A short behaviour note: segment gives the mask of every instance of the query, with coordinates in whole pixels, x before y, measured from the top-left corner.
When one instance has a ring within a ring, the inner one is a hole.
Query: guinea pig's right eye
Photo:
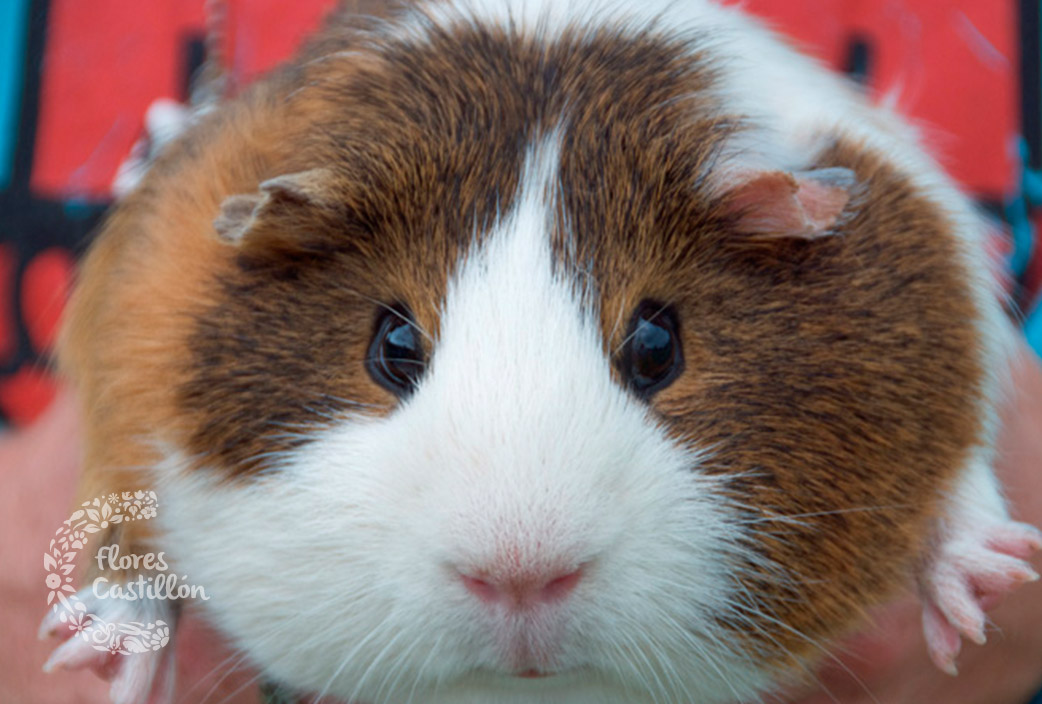
[[[426,366],[425,354],[419,329],[410,312],[403,305],[384,310],[377,322],[376,330],[366,358],[366,368],[373,379],[380,385],[400,397],[407,396],[415,387]]]
[[[683,358],[679,334],[679,326],[675,310],[670,306],[664,306],[651,301],[644,301],[638,307],[633,316],[619,362],[619,369],[633,391],[646,398],[672,383],[683,369]]]

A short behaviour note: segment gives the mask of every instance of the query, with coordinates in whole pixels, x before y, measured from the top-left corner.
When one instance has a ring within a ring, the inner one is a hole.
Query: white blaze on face
[[[222,488],[198,472],[188,476],[174,471],[164,491],[171,553],[182,558],[186,571],[209,592],[215,620],[274,677],[300,688],[368,702],[523,702],[537,695],[556,702],[722,701],[751,696],[763,679],[729,651],[714,620],[733,599],[736,546],[735,518],[719,498],[717,484],[700,473],[698,452],[668,438],[645,407],[612,379],[594,301],[555,270],[550,240],[559,153],[553,139],[531,149],[514,206],[463,260],[449,288],[431,363],[417,390],[385,419],[350,418],[322,432],[254,487]],[[578,576],[565,592],[522,605],[483,599],[465,584],[464,574],[496,583]],[[531,669],[559,674],[537,680],[514,675]]]

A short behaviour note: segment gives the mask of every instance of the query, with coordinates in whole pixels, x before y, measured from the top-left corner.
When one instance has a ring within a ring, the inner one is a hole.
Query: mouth
[[[542,672],[535,669],[528,669],[515,674],[515,677],[527,679],[537,679],[551,677],[555,673]]]

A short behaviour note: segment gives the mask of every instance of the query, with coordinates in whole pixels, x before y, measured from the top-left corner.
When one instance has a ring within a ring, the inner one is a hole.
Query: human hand
[[[46,612],[45,574],[40,557],[55,529],[69,513],[79,468],[78,420],[71,393],[62,394],[35,424],[23,430],[7,432],[0,437],[0,470],[6,491],[0,493],[0,555],[4,556],[4,571],[0,578],[0,623],[4,623],[0,649],[0,702],[16,704],[108,704],[108,684],[85,670],[57,670],[47,675],[40,669],[55,646],[55,641],[38,641],[37,626]],[[243,667],[244,658],[230,657],[220,637],[191,615],[181,621],[177,646],[178,686],[174,701],[198,704],[255,704],[258,696],[253,673]]]

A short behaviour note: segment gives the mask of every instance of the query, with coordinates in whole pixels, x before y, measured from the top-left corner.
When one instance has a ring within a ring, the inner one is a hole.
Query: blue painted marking
[[[0,0],[0,189],[7,188],[11,177],[18,129],[18,121],[22,84],[22,79],[27,28],[27,16],[30,0]]]
[[[1042,358],[1042,305],[1039,305],[1030,316],[1025,323],[1025,334],[1028,342],[1038,355]],[[1042,704],[1042,693],[1040,693],[1040,698],[1038,704]]]

